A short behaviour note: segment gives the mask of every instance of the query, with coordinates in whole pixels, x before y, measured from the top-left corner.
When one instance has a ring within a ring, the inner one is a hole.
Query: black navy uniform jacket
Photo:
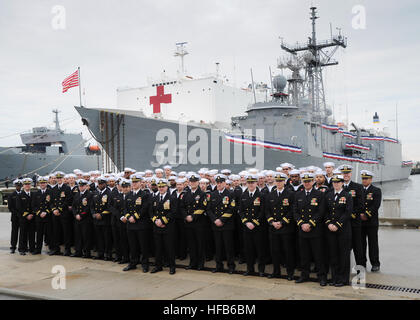
[[[296,192],[296,195],[294,209],[294,217],[296,222],[299,227],[299,235],[305,238],[317,237],[322,235],[325,210],[325,205],[324,194],[320,191],[316,190],[312,188],[308,196],[306,196],[306,190]],[[306,223],[310,225],[312,229],[308,232],[304,232],[301,228],[301,225]]]
[[[51,220],[52,216],[52,212],[51,208],[53,204],[53,197],[52,192],[50,189],[46,188],[43,193],[42,189],[37,191],[33,193],[32,202],[32,206],[33,210],[36,215],[37,219],[37,221],[42,222],[48,222]],[[46,212],[46,216],[42,219],[40,215],[42,212]]]
[[[294,184],[289,183],[291,184],[286,185],[285,188],[290,188],[288,189],[294,192],[298,192],[304,190],[304,188],[303,184],[299,184],[301,185],[297,186],[297,190],[296,191],[293,185]]]
[[[293,208],[295,201],[295,192],[285,187],[280,195],[276,188],[270,192],[267,197],[266,202],[266,209],[265,207],[266,218],[270,226],[269,231],[272,233],[278,233],[291,234],[295,232],[296,226],[294,219],[293,212]],[[280,222],[283,226],[279,229],[275,229],[272,225],[273,222]]]
[[[32,207],[32,201],[33,193],[31,192],[30,191],[29,196],[23,189],[17,198],[16,203],[17,213],[19,218],[22,219],[26,219],[27,215],[34,214]]]
[[[315,184],[314,184],[313,188],[322,192],[326,193],[331,190],[329,186],[325,185],[318,186]]]
[[[242,194],[240,198],[239,209],[239,213],[241,221],[244,225],[249,222],[253,224],[256,227],[252,230],[246,227],[244,227],[245,232],[256,232],[259,228],[265,216],[265,197],[264,193],[257,188],[253,193],[253,197],[250,197],[250,193],[248,189]]]
[[[140,190],[136,191],[138,192],[131,191],[126,195],[125,204],[125,210],[124,214],[128,221],[129,217],[133,217],[136,223],[127,222],[127,230],[142,230],[151,229],[152,225],[149,214],[151,198],[150,193]]]
[[[53,200],[52,211],[53,211],[57,209],[60,213],[62,218],[69,218],[70,212],[69,213],[69,208],[72,204],[72,198],[73,198],[72,194],[71,189],[68,185],[64,184],[63,183],[60,187],[58,184],[52,188],[54,201]]]
[[[111,224],[112,206],[113,206],[111,192],[107,186],[104,190],[98,190],[93,196],[94,207],[94,211],[92,214],[96,213],[101,215],[102,219],[97,219],[92,216],[94,220],[94,225],[103,226],[107,226]]]
[[[175,218],[178,219],[184,219],[184,198],[186,194],[190,192],[190,189],[184,189],[178,196],[178,194],[177,190],[174,190],[171,194],[172,200],[176,207],[176,213]]]
[[[208,206],[207,211],[211,221],[213,230],[221,230],[219,231],[228,230],[234,230],[234,223],[233,216],[235,211],[236,203],[233,192],[232,192],[225,188],[221,195],[218,190],[212,192],[208,200]],[[214,224],[214,221],[218,219],[222,220],[223,226],[219,227]]]
[[[347,185],[349,186],[343,186],[344,190],[348,192],[351,196],[353,200],[353,210],[351,216],[351,222],[352,226],[356,227],[360,227],[361,225],[360,213],[363,213],[363,185],[359,184],[352,181]]]
[[[95,211],[93,197],[93,193],[88,190],[84,190],[86,191],[82,194],[83,193],[79,192],[74,196],[72,205],[72,209],[74,217],[76,217],[76,215],[80,215],[81,219],[79,222],[76,218],[74,223],[79,223],[87,221],[89,221],[92,219],[92,215]]]
[[[19,192],[16,190],[8,196],[8,209],[11,214],[12,218],[14,217],[12,216],[18,217],[17,209],[16,207],[16,203],[17,199],[22,192],[22,190]]]
[[[344,236],[351,237],[351,215],[353,211],[353,203],[352,196],[348,192],[343,189],[336,197],[335,194],[335,190],[330,190],[325,196],[327,211],[325,217],[325,224],[327,228],[330,223],[334,225],[339,229],[334,233],[337,233]],[[328,228],[326,232],[331,232]]]
[[[362,221],[362,226],[379,226],[378,215],[378,211],[381,204],[382,196],[381,189],[374,186],[370,185],[366,191],[364,187],[362,188],[363,194],[362,202],[363,208],[362,214],[363,212],[368,217],[368,221]]]
[[[166,233],[168,229],[173,227],[175,221],[176,213],[176,204],[168,190],[163,196],[162,202],[160,199],[161,195],[159,192],[152,200],[152,203],[150,211],[150,217],[154,225],[153,230],[158,233]],[[158,219],[166,226],[163,228],[157,227],[154,222]]]
[[[267,184],[265,187],[261,189],[261,192],[265,194],[266,195],[270,194],[272,191],[277,189],[277,186],[275,185],[272,186],[271,191],[268,186]]]
[[[205,215],[208,203],[207,198],[207,193],[203,191],[198,187],[194,192],[190,191],[184,194],[183,199],[183,216],[184,220],[189,214],[193,218],[192,222],[186,222],[186,227],[200,226],[204,226],[206,224],[206,220],[208,219]]]

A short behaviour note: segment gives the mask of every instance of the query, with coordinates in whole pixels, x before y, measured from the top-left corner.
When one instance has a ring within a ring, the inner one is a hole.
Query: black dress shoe
[[[129,265],[124,268],[123,271],[127,271],[132,270],[138,268],[134,265],[129,264]]]
[[[260,272],[257,274],[261,277],[266,277],[266,274],[264,272]]]
[[[198,266],[197,269],[198,271],[202,271],[204,268],[204,266]]]
[[[176,272],[176,271],[175,267],[171,267],[169,273],[171,275],[175,274]]]
[[[330,286],[335,286],[337,282],[332,280],[327,284]]]
[[[71,251],[70,250],[66,250],[64,253],[64,256],[71,256]]]
[[[91,259],[92,258],[91,254],[84,254],[83,257],[85,259]]]
[[[234,273],[234,269],[233,268],[229,268],[228,273],[229,274],[233,274]]]
[[[243,273],[243,276],[249,276],[254,272],[250,271],[247,271]]]
[[[327,279],[325,278],[321,278],[320,281],[320,286],[327,286]]]
[[[223,272],[223,268],[218,267],[220,268],[217,267],[213,269],[212,272],[212,273]]]
[[[117,257],[112,260],[114,262],[120,262],[121,260],[121,258]]]
[[[345,285],[341,282],[337,282],[336,284],[335,282],[335,287],[342,287]]]
[[[294,279],[293,275],[287,275],[287,279],[288,281],[292,281]]]
[[[269,279],[276,278],[280,278],[280,274],[278,273],[272,273],[267,276]]]
[[[372,266],[371,271],[372,272],[376,272],[380,271],[380,266]]]
[[[198,268],[195,266],[188,265],[190,266],[185,267],[185,270],[195,270]]]
[[[151,271],[151,273],[156,273],[161,271],[164,269],[161,267],[154,267]]]
[[[82,254],[80,253],[75,253],[70,256],[72,257],[82,257]]]
[[[19,254],[23,256],[24,255],[26,255],[26,253],[24,252],[19,252]]]
[[[105,256],[103,260],[106,261],[110,261],[113,259],[111,257]]]
[[[142,267],[143,273],[145,273],[149,272],[149,266],[144,266]]]
[[[104,256],[94,256],[93,259],[96,260],[104,260]]]
[[[303,283],[308,281],[308,278],[304,277],[300,276],[302,277],[300,277],[294,282],[297,283]]]
[[[12,249],[14,248],[10,249],[10,254],[14,254],[16,250],[17,249]]]

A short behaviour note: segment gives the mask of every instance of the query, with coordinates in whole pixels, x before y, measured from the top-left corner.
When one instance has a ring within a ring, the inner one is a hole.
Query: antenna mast
[[[58,109],[54,109],[52,112],[55,114],[55,118],[54,120],[55,126],[55,130],[57,131],[61,131],[60,125],[59,124],[58,113],[59,113]]]
[[[183,75],[185,74],[184,63],[184,56],[185,56],[190,53],[185,50],[185,45],[189,42],[179,42],[181,43],[176,43],[176,51],[174,54],[175,57],[180,57],[181,59],[181,75]]]
[[[329,115],[326,107],[324,87],[322,72],[323,68],[328,66],[337,65],[337,61],[331,59],[339,47],[346,48],[347,46],[347,39],[340,34],[336,36],[332,36],[332,39],[318,42],[317,40],[316,27],[316,21],[319,17],[317,15],[316,7],[311,7],[310,20],[312,20],[312,35],[308,38],[308,42],[305,44],[297,44],[293,46],[288,45],[282,42],[281,48],[296,57],[298,52],[304,52],[302,56],[305,63],[306,75],[305,94],[311,102],[312,106],[313,116],[319,120],[324,120]],[[331,47],[332,51],[325,51],[324,49],[328,48]]]

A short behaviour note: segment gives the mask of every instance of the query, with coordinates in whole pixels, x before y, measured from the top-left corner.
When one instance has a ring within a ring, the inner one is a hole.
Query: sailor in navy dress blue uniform
[[[170,269],[169,274],[175,274],[176,270],[175,265],[175,248],[174,244],[175,224],[176,206],[168,190],[168,184],[166,179],[158,179],[157,184],[159,192],[153,199],[150,212],[150,216],[154,225],[153,226],[153,234],[155,246],[155,266],[150,273],[155,273],[163,270],[163,257],[165,252]]]
[[[343,185],[344,179],[342,175],[336,175],[331,178],[333,189],[326,194],[326,203],[327,211],[325,217],[325,222],[329,256],[332,279],[330,284],[339,287],[349,284],[350,268],[351,233],[351,216],[353,208],[353,202],[351,194],[347,191],[343,189]]]
[[[353,210],[351,216],[352,242],[352,246],[354,257],[355,257],[356,265],[362,265],[365,263],[363,261],[361,229],[361,220],[360,215],[363,211],[363,188],[361,184],[352,181],[352,166],[348,164],[340,165],[338,169],[339,169],[343,175],[344,181],[343,189],[348,192],[351,196],[353,200]]]
[[[301,283],[309,280],[311,256],[314,258],[318,272],[318,277],[321,286],[327,286],[326,272],[324,262],[324,249],[322,243],[324,215],[325,215],[325,204],[324,193],[313,188],[314,175],[311,173],[305,173],[300,175],[305,189],[296,193],[296,199],[294,207],[294,217],[299,229],[298,233],[299,241],[300,256],[302,268],[302,272],[300,277],[295,283]]]
[[[18,197],[22,191],[22,182],[19,178],[13,181],[16,190],[8,196],[8,209],[11,214],[11,232],[10,249],[10,253],[13,254],[15,253],[18,241],[19,231],[19,217],[16,206],[16,202]]]
[[[236,205],[233,193],[226,188],[226,177],[219,173],[216,177],[216,190],[211,193],[208,201],[209,203],[207,209],[208,214],[212,224],[212,228],[215,242],[216,252],[216,267],[212,272],[223,272],[223,247],[225,250],[229,274],[233,274],[235,269],[234,254],[234,214]]]
[[[378,234],[379,223],[378,218],[378,211],[380,207],[382,199],[382,194],[381,189],[372,185],[373,173],[367,170],[362,170],[361,173],[363,189],[363,212],[361,213],[362,227],[362,265],[366,267],[367,258],[366,257],[367,241],[369,248],[369,259],[372,266],[371,272],[376,272],[380,270]]]
[[[257,257],[258,263],[258,271],[260,276],[265,276],[265,267],[264,252],[263,230],[262,225],[265,214],[265,196],[257,187],[257,183],[258,179],[256,175],[247,175],[247,190],[240,196],[239,211],[240,218],[243,225],[243,233],[245,253],[247,266],[247,270],[244,275],[249,275],[255,272],[254,269],[255,260]]]
[[[35,250],[35,215],[32,206],[32,200],[33,194],[31,191],[32,181],[31,177],[22,179],[23,186],[23,190],[17,198],[16,206],[18,214],[20,225],[19,243],[18,250],[21,255],[25,255],[28,250],[28,242],[29,244],[29,252],[34,254]]]
[[[285,186],[286,182],[288,178],[286,174],[278,171],[275,175],[276,186],[268,195],[266,201],[266,218],[269,225],[269,233],[271,253],[273,265],[273,272],[267,277],[272,278],[279,278],[281,275],[280,263],[281,265],[280,257],[281,247],[283,249],[287,274],[287,278],[289,281],[293,280],[295,266],[296,244],[295,235],[296,237],[296,224],[293,215],[293,208],[295,200],[295,192]]]

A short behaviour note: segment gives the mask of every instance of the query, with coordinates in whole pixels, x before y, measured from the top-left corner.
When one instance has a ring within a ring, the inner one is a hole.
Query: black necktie
[[[160,201],[162,202],[163,198],[162,194],[160,197]]]
[[[335,196],[334,201],[336,201],[339,194],[337,193],[335,193]]]
[[[253,193],[250,193],[250,197],[252,198],[253,197]]]

